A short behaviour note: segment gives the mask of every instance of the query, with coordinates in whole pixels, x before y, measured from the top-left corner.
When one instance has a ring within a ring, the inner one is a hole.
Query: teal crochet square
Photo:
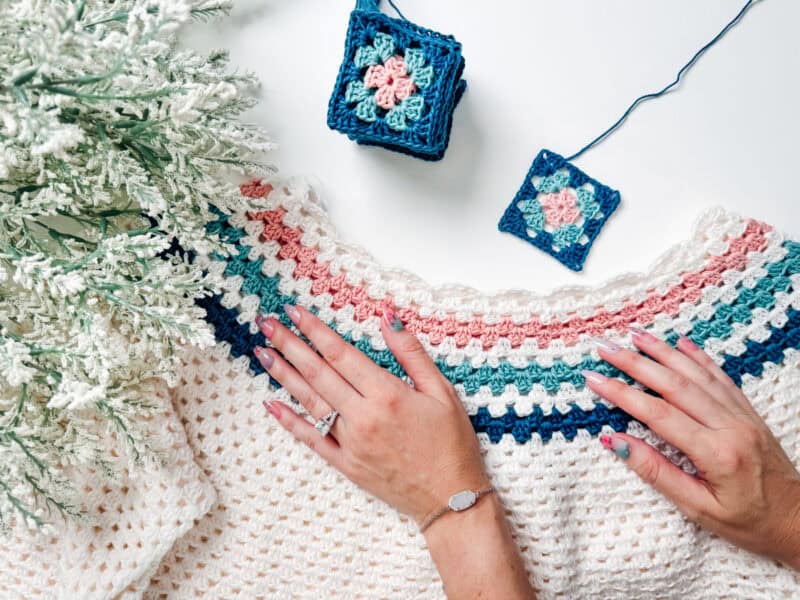
[[[573,271],[581,271],[593,243],[607,220],[619,205],[621,194],[587,175],[561,156],[548,150],[542,150],[536,157],[520,189],[500,220],[498,230],[510,233],[530,243],[555,258]]]
[[[351,14],[343,60],[329,104],[328,126],[362,144],[379,146],[427,160],[440,160],[448,146],[454,110],[466,88],[466,82],[461,78],[465,64],[460,45],[454,38],[418,26],[406,20],[392,18],[378,11],[377,3],[361,0]]]

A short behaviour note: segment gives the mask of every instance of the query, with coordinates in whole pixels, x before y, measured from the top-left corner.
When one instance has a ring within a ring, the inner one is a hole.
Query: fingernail
[[[263,404],[270,414],[272,414],[276,419],[280,419],[281,413],[278,405],[270,401],[264,401]]]
[[[259,329],[266,338],[270,339],[274,332],[274,326],[270,320],[263,317],[260,315],[256,317],[255,321]]]
[[[657,340],[657,338],[645,329],[637,327],[630,327],[629,329],[632,333],[633,337],[645,342],[652,342]]]
[[[608,379],[604,375],[590,370],[582,370],[581,373],[587,381],[592,381],[590,382],[601,384],[599,383],[603,383]]]
[[[260,347],[256,347],[254,351],[255,355],[259,360],[264,369],[269,370],[273,366],[274,362],[274,357],[271,353]]]
[[[682,340],[684,345],[691,349],[695,350],[699,350],[699,347],[688,337],[684,335],[680,335],[678,340]]]
[[[401,331],[404,327],[402,322],[391,309],[385,308],[383,310],[383,317],[386,324],[394,331]]]
[[[614,436],[604,435],[600,435],[600,441],[604,447],[614,452],[619,457],[623,459],[628,459],[630,456],[630,451],[629,444],[623,440]]]
[[[298,309],[293,305],[286,303],[283,307],[285,312],[290,319],[295,325],[299,325],[300,317],[300,313]]]
[[[618,351],[622,348],[615,343],[609,340],[602,338],[595,338],[595,344],[599,347],[605,350],[610,353],[613,353]]]

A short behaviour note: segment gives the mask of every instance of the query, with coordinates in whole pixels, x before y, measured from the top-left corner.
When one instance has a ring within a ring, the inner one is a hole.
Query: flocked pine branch
[[[71,474],[87,468],[115,476],[107,442],[112,431],[132,466],[159,456],[146,436],[144,420],[158,408],[153,389],[158,377],[174,383],[181,344],[209,346],[214,338],[194,300],[217,290],[217,283],[192,263],[189,255],[231,251],[205,228],[212,204],[225,211],[243,208],[231,173],[261,174],[263,154],[270,146],[263,131],[237,120],[254,102],[255,78],[229,70],[226,52],[216,51],[205,57],[177,47],[175,32],[193,19],[209,19],[228,12],[228,2],[199,0],[17,0],[0,2],[0,204],[0,526],[18,518],[34,528],[45,526],[55,515],[81,515],[72,492]],[[174,252],[174,241],[190,253]]]

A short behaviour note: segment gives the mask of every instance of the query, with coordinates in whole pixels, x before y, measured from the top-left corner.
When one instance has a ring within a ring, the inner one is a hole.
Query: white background
[[[266,127],[280,147],[270,158],[283,174],[311,176],[344,238],[364,246],[384,264],[409,269],[434,284],[460,283],[488,291],[522,287],[540,292],[565,284],[593,284],[620,273],[644,270],[670,246],[686,238],[702,209],[717,205],[767,221],[795,236],[800,235],[800,68],[800,0],[760,0],[730,33],[704,56],[672,94],[642,105],[616,134],[577,161],[577,167],[622,193],[622,204],[597,239],[582,274],[576,274],[529,244],[497,230],[497,222],[519,187],[536,152],[545,147],[567,157],[615,121],[637,95],[664,87],[694,52],[711,39],[744,4],[744,0],[508,0],[489,2],[396,0],[407,17],[420,25],[455,35],[463,43],[468,89],[456,111],[450,147],[442,162],[431,163],[379,149],[362,147],[326,127],[327,105],[342,56],[349,12],[355,0],[246,0],[224,22],[194,27],[186,40],[200,49],[229,48],[233,65],[255,72],[263,83],[261,104],[246,117]]]

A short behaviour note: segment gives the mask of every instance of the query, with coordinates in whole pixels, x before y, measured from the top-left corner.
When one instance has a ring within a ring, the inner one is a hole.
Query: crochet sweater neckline
[[[417,304],[426,307],[425,313],[445,312],[465,316],[478,314],[488,319],[519,315],[520,320],[534,315],[544,320],[563,318],[570,314],[589,315],[601,305],[612,312],[649,291],[664,292],[679,281],[682,274],[703,266],[711,256],[725,254],[729,240],[741,234],[746,226],[746,220],[741,216],[720,206],[715,206],[702,211],[691,226],[688,236],[669,246],[643,271],[624,271],[595,284],[575,284],[560,286],[544,293],[518,287],[489,291],[460,283],[433,284],[408,269],[386,266],[364,247],[347,241],[333,222],[319,195],[303,179],[292,179],[274,187],[253,183],[242,186],[242,192],[249,196],[268,195],[272,206],[296,207],[296,215],[314,220],[313,241],[324,240],[333,270],[345,271],[351,279],[357,278],[392,295],[399,305]]]

